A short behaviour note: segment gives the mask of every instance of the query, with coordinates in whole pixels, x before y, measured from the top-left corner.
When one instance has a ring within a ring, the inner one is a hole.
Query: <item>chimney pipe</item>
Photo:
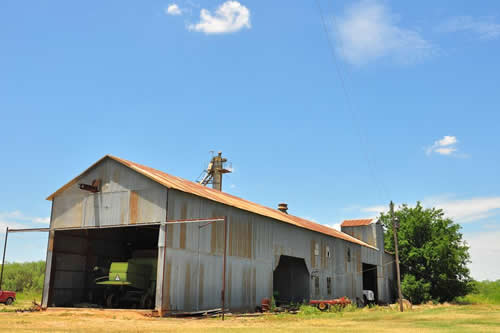
[[[287,209],[288,211],[288,207],[286,203],[279,203],[278,206],[278,210],[284,213],[288,214]]]

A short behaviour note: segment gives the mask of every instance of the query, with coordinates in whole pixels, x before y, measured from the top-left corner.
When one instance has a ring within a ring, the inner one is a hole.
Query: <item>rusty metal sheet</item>
[[[380,235],[378,232],[379,229],[382,230],[382,225],[378,223],[372,223],[367,225],[349,226],[341,226],[341,230],[345,233],[363,241],[364,242],[376,248],[383,247],[383,231]],[[378,241],[380,237],[382,241]]]
[[[374,222],[374,219],[355,219],[351,220],[345,220],[341,223],[341,227],[346,227],[361,226],[365,226],[370,224]]]

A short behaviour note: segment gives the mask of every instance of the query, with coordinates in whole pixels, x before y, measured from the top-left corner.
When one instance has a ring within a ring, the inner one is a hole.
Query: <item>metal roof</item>
[[[371,248],[376,249],[376,248],[362,241],[344,233],[329,227],[295,216],[267,207],[246,200],[227,193],[212,189],[191,181],[165,173],[161,171],[130,161],[110,155],[106,155],[75,178],[48,197],[47,200],[51,200],[78,181],[78,179],[90,169],[105,159],[109,158],[120,163],[166,187],[188,193],[230,206],[264,216],[310,230],[347,241]]]
[[[361,226],[365,226],[370,224],[373,223],[374,219],[355,219],[351,220],[345,220],[341,223],[341,227],[346,227]]]

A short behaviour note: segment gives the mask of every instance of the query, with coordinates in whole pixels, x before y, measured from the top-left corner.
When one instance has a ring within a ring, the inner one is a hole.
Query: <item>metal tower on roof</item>
[[[205,186],[212,183],[212,188],[221,191],[222,189],[222,176],[223,174],[232,172],[230,167],[225,169],[225,164],[228,160],[222,156],[222,152],[218,152],[219,155],[213,156],[207,168],[203,173],[201,179],[197,182]]]

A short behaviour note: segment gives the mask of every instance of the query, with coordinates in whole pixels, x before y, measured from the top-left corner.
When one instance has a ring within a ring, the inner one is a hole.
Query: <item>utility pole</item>
[[[403,302],[401,289],[400,270],[399,262],[398,245],[397,229],[399,229],[399,221],[398,219],[394,217],[394,205],[392,201],[390,203],[390,213],[393,226],[394,241],[395,251],[395,258],[396,264],[397,280],[398,292],[399,302],[400,312],[403,312]]]

